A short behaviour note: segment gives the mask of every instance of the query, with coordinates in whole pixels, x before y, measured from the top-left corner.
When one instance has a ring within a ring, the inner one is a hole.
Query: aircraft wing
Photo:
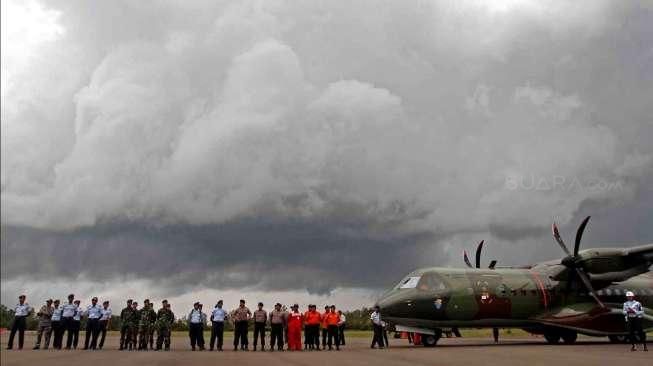
[[[592,281],[607,282],[619,282],[649,271],[651,264],[653,264],[653,244],[648,244],[635,247],[608,249],[604,248],[600,249],[592,249],[581,253],[581,259],[584,268]]]
[[[635,256],[645,258],[649,260],[649,261],[653,261],[653,243],[634,247],[624,248],[622,251],[624,256]]]

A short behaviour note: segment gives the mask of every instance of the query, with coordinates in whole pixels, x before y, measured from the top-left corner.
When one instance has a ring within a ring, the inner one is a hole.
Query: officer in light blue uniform
[[[642,321],[644,314],[642,304],[634,299],[634,293],[630,291],[626,292],[627,301],[623,305],[623,311],[629,332],[629,336],[632,346],[631,351],[636,351],[636,337],[642,343],[644,351],[648,351],[646,341],[646,335],[642,327]]]
[[[98,347],[100,349],[102,349],[105,341],[107,330],[109,326],[111,321],[112,311],[109,305],[109,301],[104,301],[103,306],[101,312],[101,316],[99,320],[99,325],[98,334],[101,334],[101,336]]]
[[[74,302],[74,294],[70,294],[68,297],[68,302],[62,306],[62,324],[61,322],[62,330],[62,339],[63,337],[63,333],[67,331],[67,337],[65,349],[70,350],[73,343],[73,337],[75,324],[73,318],[77,312],[77,307]]]
[[[90,348],[94,350],[97,348],[97,341],[99,330],[99,320],[102,315],[102,306],[98,304],[98,300],[97,297],[93,297],[90,304],[85,312],[87,316],[86,329],[84,348],[82,349],[86,350],[89,349],[89,341],[91,339]]]
[[[74,303],[76,307],[74,316],[73,317],[73,341],[72,345],[74,349],[77,349],[79,338],[79,334],[81,327],[81,319],[84,311],[82,307],[80,305],[80,300],[75,300]]]
[[[51,319],[51,324],[53,336],[54,336],[53,341],[53,349],[61,349],[62,345],[62,341],[63,333],[64,329],[62,325],[62,316],[63,308],[60,304],[60,300],[56,299],[53,303],[54,307],[53,312]]]
[[[222,351],[223,343],[224,323],[227,317],[227,313],[223,308],[223,300],[219,300],[216,305],[211,314],[210,321],[211,319],[212,324],[210,342],[210,350],[213,351],[216,340],[217,340],[217,347],[218,351]]]
[[[19,299],[19,303],[14,307],[14,315],[15,315],[10,334],[7,347],[7,350],[11,350],[13,347],[13,342],[16,331],[19,334],[18,339],[18,349],[22,350],[24,342],[24,334],[26,327],[26,321],[28,316],[33,310],[31,306],[26,302],[26,295],[20,295],[18,299]]]
[[[196,351],[196,345],[199,346],[200,350],[204,350],[204,345],[201,339],[201,334],[203,331],[203,326],[206,316],[201,310],[200,303],[196,302],[188,317],[189,327],[189,334],[192,351]]]

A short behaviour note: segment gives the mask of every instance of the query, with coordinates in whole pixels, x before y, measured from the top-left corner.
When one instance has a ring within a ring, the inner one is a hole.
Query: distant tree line
[[[372,330],[370,319],[371,309],[365,308],[352,311],[343,311],[346,317],[347,329],[360,330]],[[0,328],[10,328],[13,320],[14,310],[8,308],[4,305],[0,305]],[[185,310],[181,316],[179,312],[175,313],[177,318],[172,327],[172,331],[188,331],[188,325]],[[114,331],[119,331],[121,326],[121,321],[119,316],[113,315],[111,319],[109,330]],[[27,319],[27,330],[36,330],[38,326],[38,318],[34,315]],[[225,325],[225,330],[229,331],[233,330],[232,324],[228,321]],[[81,329],[85,329],[86,318],[82,318]],[[210,330],[210,321],[206,328]],[[253,329],[253,322],[251,326]],[[38,309],[37,307],[34,314]],[[211,309],[209,309],[208,314]]]

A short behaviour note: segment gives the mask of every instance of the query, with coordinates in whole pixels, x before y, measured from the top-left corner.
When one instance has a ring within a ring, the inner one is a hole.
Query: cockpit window
[[[447,289],[447,286],[439,276],[433,273],[423,275],[417,286],[418,289],[424,291],[443,291]]]
[[[416,288],[417,285],[421,277],[422,276],[409,276],[402,280],[397,286],[398,289],[409,289]]]

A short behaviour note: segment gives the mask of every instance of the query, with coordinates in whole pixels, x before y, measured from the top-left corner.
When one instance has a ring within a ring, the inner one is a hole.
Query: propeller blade
[[[585,286],[589,293],[595,300],[600,307],[605,308],[605,306],[600,300],[596,294],[591,284],[590,280],[584,271],[580,268],[575,268],[577,274]]]
[[[557,226],[555,222],[552,225],[552,230],[554,238],[559,245],[568,256],[571,256],[571,254],[567,248],[567,247],[561,237]]]
[[[492,260],[490,263],[488,268],[490,269],[494,269],[497,263],[497,260]]]
[[[568,296],[571,293],[572,285],[574,281],[576,276],[576,272],[571,270],[572,269],[568,269],[567,272],[567,278],[565,290],[565,292]]]
[[[465,249],[463,252],[463,257],[464,261],[469,268],[473,268],[473,267],[470,261],[467,253]]]
[[[481,240],[477,247],[476,252],[475,260],[476,268],[480,268],[480,264],[482,248],[484,243],[484,240]]]
[[[578,255],[581,239],[586,226],[591,216],[587,216],[582,222],[577,231],[575,240],[574,251],[573,255],[576,256]]]

